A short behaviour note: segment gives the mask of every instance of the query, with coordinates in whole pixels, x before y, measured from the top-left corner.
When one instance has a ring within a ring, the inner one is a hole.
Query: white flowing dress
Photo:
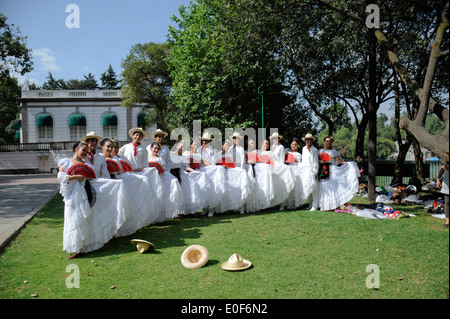
[[[225,168],[221,166],[213,165],[205,166],[207,165],[200,164],[199,172],[204,172],[208,181],[212,188],[212,195],[207,198],[204,208],[205,212],[213,211],[215,207],[217,207],[222,202],[224,195],[226,191],[226,183]],[[185,155],[188,159],[193,158],[199,163],[201,163],[202,155],[198,153],[196,154],[189,154],[189,153]],[[207,159],[207,161],[213,163],[212,157]]]
[[[172,168],[180,170],[181,187],[184,198],[184,204],[185,214],[193,214],[205,208],[209,197],[214,196],[213,191],[213,187],[210,180],[207,177],[205,172],[197,171],[190,172],[186,171],[186,167],[189,167],[188,158],[183,155],[179,155],[173,152],[170,153],[172,164]]]
[[[319,180],[320,184],[320,192],[319,206],[322,211],[332,210],[346,203],[352,199],[358,190],[359,183],[358,179],[360,175],[356,162],[348,162],[338,167],[335,157],[340,155],[336,150],[330,150],[320,149],[319,154],[324,153],[330,154],[331,159],[330,164],[330,176],[326,179]]]
[[[318,209],[319,195],[319,183],[317,179],[318,172],[319,166],[319,153],[317,149],[313,146],[310,147],[310,151],[305,145],[302,150],[302,164],[306,167],[302,176],[303,187],[304,191],[304,195],[310,202],[309,204],[313,206],[316,209]]]
[[[140,229],[154,223],[163,221],[163,196],[161,179],[156,168],[149,167],[140,172],[136,173],[130,172],[126,172],[121,174],[113,173],[109,175],[115,175],[116,179],[123,180],[127,198],[127,218],[122,226],[118,230],[117,236],[126,236],[134,233]],[[120,158],[113,155],[113,159],[121,168]]]
[[[295,185],[294,189],[288,195],[288,197],[284,203],[284,205],[291,209],[297,208],[304,204],[306,200],[309,195],[308,190],[307,183],[311,182],[307,179],[309,170],[307,166],[301,163],[301,155],[299,152],[295,152],[287,151],[286,155],[287,154],[292,154],[296,162],[287,164],[291,171],[295,179]]]
[[[149,154],[148,162],[154,162],[158,163],[164,168],[164,172],[159,174],[160,176],[163,188],[163,208],[165,219],[171,219],[181,215],[185,214],[184,205],[184,198],[180,184],[177,178],[170,173],[167,169],[166,161],[161,157],[155,157]]]
[[[241,209],[242,206],[245,210],[245,204],[246,200],[250,193],[251,189],[251,185],[248,179],[247,171],[242,168],[237,167],[233,168],[228,167],[224,169],[226,191],[220,204],[214,208],[215,213],[223,213],[229,211],[236,211]],[[215,163],[216,162],[221,159],[223,154],[218,152],[216,155]],[[223,167],[220,165],[216,165],[216,167]]]
[[[267,155],[271,156],[274,160],[273,173],[273,188],[274,196],[272,199],[269,207],[274,207],[282,204],[287,199],[290,192],[294,190],[295,186],[295,179],[293,174],[288,166],[284,164],[284,155],[282,159],[277,153],[279,152],[274,153],[271,151],[263,151],[260,155]],[[268,163],[264,165],[269,165]]]
[[[68,157],[58,161],[58,165],[64,169],[64,172],[58,172],[58,180],[60,184],[60,192],[63,196],[64,208],[63,250],[70,253],[81,253],[93,251],[102,247],[117,234],[117,230],[121,227],[126,219],[126,198],[123,185],[123,181],[102,178],[90,179],[90,183],[95,191],[95,201],[94,206],[90,207],[85,189],[86,178],[80,182],[75,180],[69,181],[69,176],[66,172],[73,165]],[[93,164],[85,163],[90,166],[95,170]]]
[[[272,166],[267,164],[257,162],[259,163],[246,163],[247,174],[254,177],[254,185],[252,193],[249,196],[246,203],[246,212],[254,212],[262,210],[269,208],[272,201],[275,195],[274,191],[273,178],[274,170]],[[254,153],[259,155],[259,151],[255,151],[251,152],[246,154]]]

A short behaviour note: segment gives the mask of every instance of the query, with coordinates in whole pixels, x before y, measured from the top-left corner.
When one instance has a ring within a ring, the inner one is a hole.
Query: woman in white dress
[[[88,145],[79,141],[73,147],[74,155],[70,158],[65,158],[58,161],[59,170],[58,175],[58,180],[60,184],[60,192],[63,196],[65,206],[64,209],[63,250],[72,254],[69,259],[75,258],[81,253],[87,253],[99,249],[115,236],[125,220],[125,209],[123,205],[125,197],[122,181],[100,178],[96,178],[93,165],[88,161],[84,161],[88,154]],[[92,172],[88,175],[81,171],[89,171]]]
[[[319,150],[319,160],[321,168],[326,169],[327,163],[329,168],[329,177],[324,179],[320,179],[320,173],[319,176],[320,187],[319,206],[322,211],[332,210],[346,203],[352,199],[358,190],[359,183],[358,179],[360,175],[356,162],[348,162],[342,161],[338,153],[332,146],[333,141],[332,137],[326,137],[324,140],[325,148]]]
[[[219,206],[222,201],[227,188],[225,172],[225,168],[219,165],[215,165],[215,151],[211,144],[212,138],[211,134],[205,132],[202,137],[202,144],[197,150],[197,155],[196,160],[200,159],[200,171],[205,172],[208,179],[209,179],[214,190],[214,196],[210,197],[204,209],[204,213],[211,217],[214,215],[215,208]],[[194,156],[194,154],[189,154],[189,156]]]
[[[261,163],[259,157],[260,151],[256,149],[256,145],[254,139],[249,139],[248,144],[247,151],[245,156],[247,165],[246,164],[247,174],[254,177],[255,181],[254,190],[249,196],[246,202],[246,212],[254,212],[266,209],[270,207],[270,204],[274,196],[273,177],[273,167],[264,163]]]
[[[305,165],[302,165],[301,160],[301,154],[299,151],[300,144],[298,139],[294,138],[291,143],[290,149],[286,149],[285,160],[286,165],[288,165],[292,172],[295,179],[295,186],[294,190],[289,193],[288,197],[284,203],[284,206],[287,206],[288,209],[294,209],[299,207],[305,203],[306,199],[305,193],[306,189],[304,187],[303,178],[307,169]]]
[[[285,148],[279,141],[284,137],[276,132],[269,137],[269,139],[272,143],[270,151],[270,155],[273,159],[274,163],[274,189],[275,195],[271,203],[271,207],[280,206],[279,209],[284,210],[286,203],[288,197],[290,192],[295,191],[295,178],[289,167],[285,163]],[[261,154],[267,153],[267,150]]]
[[[152,162],[157,163],[161,166],[163,170],[160,174],[161,179],[163,187],[163,207],[164,215],[166,219],[170,219],[175,218],[181,215],[185,214],[184,205],[184,198],[181,187],[177,178],[171,174],[167,167],[165,160],[159,156],[159,152],[161,147],[158,143],[154,142],[150,146],[150,152],[148,159],[149,164]]]
[[[318,149],[314,147],[313,143],[316,139],[311,133],[307,133],[302,139],[306,144],[302,150],[302,164],[306,166],[305,175],[302,180],[305,189],[304,196],[308,198],[309,204],[308,210],[313,211],[318,209],[320,196],[319,189],[319,184],[317,178],[319,166],[319,154]]]
[[[119,152],[120,146],[118,142],[113,141],[113,143],[112,156],[116,156],[119,160],[122,167],[123,171],[133,171],[131,162],[128,159],[125,155],[119,155]]]
[[[242,215],[245,211],[245,202],[251,191],[251,185],[248,179],[247,171],[240,167],[236,167],[231,156],[228,152],[231,143],[226,140],[222,146],[222,152],[217,152],[215,162],[220,166],[225,167],[226,185],[226,190],[222,202],[215,209],[215,213],[223,213],[229,211],[239,211]],[[231,167],[219,163],[233,163]]]
[[[214,196],[212,192],[212,186],[210,180],[206,177],[206,173],[194,169],[190,167],[188,158],[183,153],[185,142],[180,140],[175,146],[175,152],[170,152],[172,165],[172,169],[178,170],[181,188],[184,196],[185,208],[185,214],[196,214],[205,207],[209,197]]]
[[[126,211],[127,215],[125,221],[122,226],[118,229],[117,236],[126,236],[134,233],[138,230],[144,227],[161,220],[162,208],[162,191],[158,192],[157,186],[161,184],[161,180],[158,173],[152,174],[153,180],[147,175],[137,174],[130,172],[124,172],[121,161],[117,156],[113,155],[114,144],[110,139],[106,138],[100,142],[102,149],[102,154],[107,163],[108,169],[111,176],[124,181],[125,192],[126,196]]]

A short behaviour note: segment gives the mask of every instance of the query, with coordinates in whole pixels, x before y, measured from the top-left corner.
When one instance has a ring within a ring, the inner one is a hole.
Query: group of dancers
[[[213,137],[208,133],[204,133],[200,141],[194,141],[188,145],[182,140],[176,143],[171,152],[163,141],[169,134],[159,129],[150,134],[155,141],[146,147],[140,143],[149,135],[142,128],[133,128],[129,132],[132,141],[121,147],[111,139],[98,136],[91,131],[73,146],[74,156],[58,160],[60,189],[65,204],[64,217],[63,250],[71,254],[70,259],[100,248],[114,237],[127,236],[146,226],[190,214],[204,214],[210,216],[220,213],[235,211],[242,214],[271,209],[297,209],[308,201],[310,210],[332,210],[350,201],[358,190],[359,170],[355,162],[344,162],[332,147],[333,139],[328,137],[324,139],[325,148],[318,150],[313,144],[316,138],[309,133],[301,139],[305,145],[300,153],[300,141],[294,138],[288,150],[281,144],[282,136],[274,132],[257,150],[255,140],[249,139],[246,151],[242,145],[243,136],[236,132],[222,144],[222,149],[217,151],[212,146]],[[96,152],[99,145],[102,152]]]

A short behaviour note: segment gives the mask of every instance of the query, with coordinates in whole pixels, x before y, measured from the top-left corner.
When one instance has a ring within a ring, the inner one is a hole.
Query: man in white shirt
[[[97,178],[111,178],[109,172],[107,168],[107,164],[105,158],[99,154],[96,153],[96,151],[98,144],[103,138],[95,134],[95,132],[88,132],[87,135],[81,138],[81,142],[86,143],[89,147],[89,153],[85,160],[90,162],[94,166],[94,170]]]
[[[241,139],[242,141],[242,137],[239,132],[235,132],[232,136],[233,145],[229,148],[228,153],[233,159],[234,164],[235,163],[236,167],[243,168],[244,168],[245,162],[245,151],[244,149],[240,144]]]
[[[319,188],[319,184],[317,178],[319,167],[319,153],[317,149],[312,145],[315,139],[312,134],[309,133],[301,139],[306,143],[302,150],[302,164],[310,166],[310,170],[312,181],[315,185],[313,185],[313,192],[309,195],[308,199],[310,206],[307,208],[311,211],[319,210],[319,194],[320,196]]]
[[[146,131],[141,128],[134,128],[129,131],[128,135],[132,138],[132,142],[125,145],[120,148],[118,152],[119,156],[125,156],[130,163],[134,171],[141,171],[148,166],[148,154],[146,149],[141,145],[141,141],[145,139],[148,135]]]
[[[212,138],[210,133],[204,133],[202,137],[202,145],[198,148],[197,153],[201,155],[201,165],[206,166],[215,165],[215,153],[214,149],[211,144]]]

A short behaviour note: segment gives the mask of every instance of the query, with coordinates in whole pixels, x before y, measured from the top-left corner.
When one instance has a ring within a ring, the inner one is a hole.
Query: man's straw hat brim
[[[143,141],[148,135],[148,133],[144,130],[141,128],[132,128],[131,130],[130,128],[128,135],[132,138],[135,132],[140,132],[143,136]]]
[[[189,269],[194,269],[203,267],[207,262],[209,259],[209,253],[207,249],[203,246],[199,245],[191,245],[185,249],[181,256],[181,262],[183,266]]]
[[[150,136],[153,138],[154,138],[158,135],[163,135],[164,138],[168,136],[168,133],[161,130],[162,129],[157,129],[156,131],[152,132]]]

